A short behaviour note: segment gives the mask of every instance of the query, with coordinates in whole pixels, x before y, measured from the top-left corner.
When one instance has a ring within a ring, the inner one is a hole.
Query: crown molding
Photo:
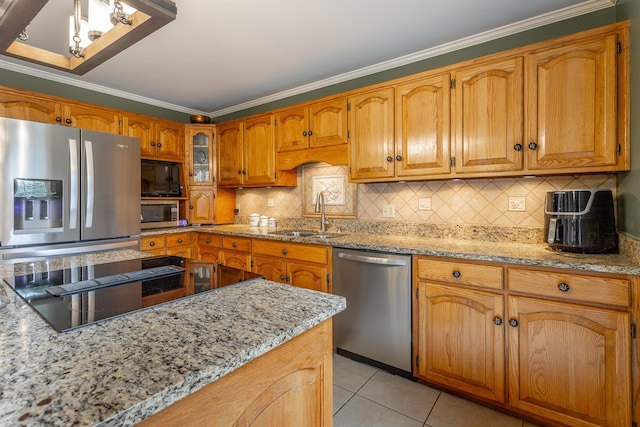
[[[441,45],[370,66],[277,93],[216,111],[206,112],[192,109],[176,105],[83,81],[71,77],[55,74],[6,61],[0,59],[0,68],[97,92],[176,111],[188,114],[205,114],[215,118],[221,116],[315,90],[402,66],[504,37],[614,6],[617,0],[589,0],[582,3],[484,32]]]

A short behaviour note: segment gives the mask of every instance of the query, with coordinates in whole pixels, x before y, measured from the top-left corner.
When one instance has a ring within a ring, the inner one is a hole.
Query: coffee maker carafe
[[[581,189],[577,190],[560,190],[547,192],[545,202],[545,240],[553,249],[572,252],[589,253],[605,253],[618,252],[618,237],[616,231],[612,191],[601,189]]]

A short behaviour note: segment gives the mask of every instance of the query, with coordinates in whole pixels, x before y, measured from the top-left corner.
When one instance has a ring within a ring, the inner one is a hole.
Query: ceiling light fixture
[[[81,8],[81,0],[73,0],[74,12],[70,18],[69,45],[70,56],[60,54],[25,43],[28,38],[27,27],[49,0],[0,0],[0,54],[6,55],[79,75],[84,74],[118,53],[175,19],[177,12],[174,2],[170,0],[112,0],[113,10],[109,15],[110,0],[89,0],[88,15],[83,16]]]

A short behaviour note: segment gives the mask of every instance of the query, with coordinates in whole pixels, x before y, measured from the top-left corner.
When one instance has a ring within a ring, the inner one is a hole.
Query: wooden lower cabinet
[[[159,235],[145,236],[141,236],[140,241],[140,247],[141,251],[149,253],[155,255],[166,255],[166,235],[161,234]]]
[[[182,232],[180,233],[158,234],[159,235],[143,236],[140,239],[140,247],[142,251],[150,253],[154,255],[173,255],[187,258],[191,258],[192,254],[192,232]]]
[[[330,292],[330,246],[316,245],[254,239],[252,248],[253,258],[253,271],[264,276],[269,280],[290,284],[299,287],[325,292]]]
[[[215,263],[219,262],[220,258],[221,240],[221,236],[209,233],[197,233],[197,259],[200,260]]]
[[[567,270],[517,266],[418,256],[414,258],[414,351],[416,358],[414,374],[420,380],[447,388],[532,420],[542,425],[559,426],[632,426],[632,378],[638,378],[637,370],[632,371],[632,289],[632,281],[628,276]],[[498,271],[504,276],[504,285],[496,280]]]
[[[139,427],[164,425],[254,426],[332,426],[332,321],[328,320],[299,336],[189,395],[138,424]]]

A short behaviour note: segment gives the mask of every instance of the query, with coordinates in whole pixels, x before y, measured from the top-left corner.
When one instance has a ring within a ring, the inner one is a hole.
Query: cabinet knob
[[[308,135],[306,131],[303,131],[302,134],[303,137],[306,137]]]
[[[501,326],[503,322],[501,318],[498,316],[497,316],[493,318],[493,323],[498,326]]]
[[[518,321],[515,319],[510,319],[509,322],[508,322],[511,327],[517,327],[518,325]]]
[[[161,147],[163,145],[161,143],[157,143],[156,145],[157,147]]]
[[[290,277],[286,276],[288,277],[285,277],[285,282],[288,283],[290,282]]]
[[[570,286],[567,284],[563,282],[562,282],[557,285],[558,289],[562,292],[567,292],[570,290]]]
[[[152,240],[149,244],[149,246],[153,247],[154,245],[155,247],[155,242],[153,241]]]
[[[193,176],[193,172],[189,172],[189,176],[192,177]]]
[[[454,278],[460,278],[461,276],[461,275],[460,271],[456,270],[454,270],[452,274]]]
[[[155,146],[155,142],[151,141],[150,144],[150,146],[154,147]]]
[[[241,175],[242,174],[242,170],[237,170],[237,174]]]
[[[178,241],[178,243],[182,243],[183,241],[183,239],[179,238]]]
[[[235,248],[237,247],[237,243],[236,242],[232,242],[232,247]]]
[[[245,175],[247,174],[246,170],[242,170],[242,174]]]
[[[389,156],[386,158],[387,162],[393,162],[393,157],[391,156]]]
[[[309,136],[312,136],[313,135],[313,131],[311,130],[309,130],[308,133]]]
[[[58,116],[56,116],[55,119],[56,122],[60,123],[62,120],[62,118]]]
[[[284,275],[280,275],[279,277],[281,281],[285,281],[286,277]]]
[[[522,144],[518,144],[520,143],[514,145],[514,150],[517,151],[521,151],[522,149]]]
[[[402,161],[403,159],[404,158],[400,155],[397,155],[396,158],[397,161]]]
[[[66,125],[67,124],[72,124],[72,120],[68,118],[65,120]]]
[[[194,209],[193,205],[189,205],[189,209]]]
[[[205,239],[205,243],[208,244],[210,243],[210,239]]]
[[[287,249],[282,249],[282,253],[283,255],[287,255],[288,252]]]
[[[537,144],[536,142],[531,142],[528,144],[528,148],[532,150],[536,150],[538,145]]]

